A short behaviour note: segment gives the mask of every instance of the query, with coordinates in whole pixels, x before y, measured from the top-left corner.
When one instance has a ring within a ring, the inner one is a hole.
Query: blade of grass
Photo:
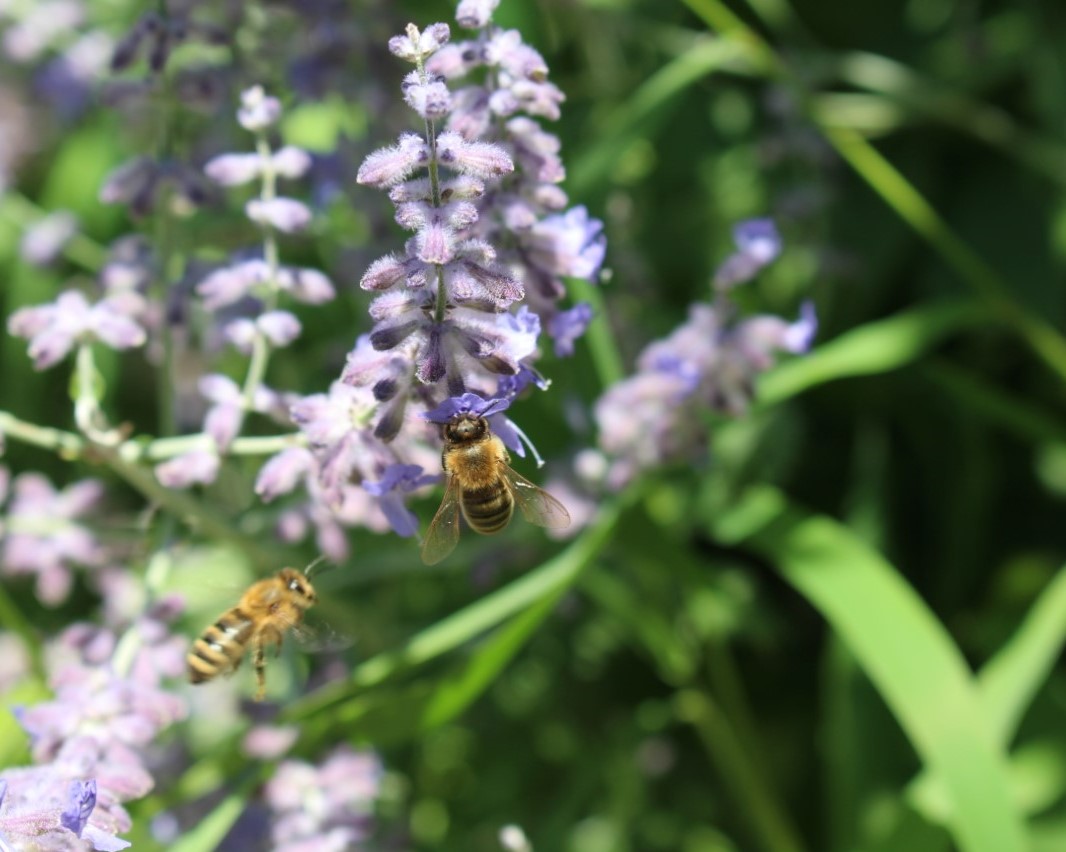
[[[761,406],[773,405],[817,385],[843,378],[883,373],[903,367],[922,356],[949,335],[987,322],[990,317],[988,310],[970,301],[961,300],[927,305],[857,327],[822,345],[806,356],[782,363],[759,378],[757,398]]]
[[[719,0],[681,0],[713,30],[746,50],[749,64],[753,69],[789,88],[813,124],[837,152],[886,204],[952,268],[963,282],[988,303],[1000,321],[1010,328],[1062,379],[1066,379],[1066,339],[1051,324],[1013,300],[1010,288],[995,270],[963,240],[955,232],[916,188],[862,136],[850,128],[834,126],[819,118],[809,93],[799,88],[802,75],[795,74],[767,42]]]
[[[576,196],[588,195],[592,187],[604,180],[614,166],[618,158],[637,135],[640,125],[687,87],[710,74],[743,60],[744,51],[736,45],[717,39],[700,38],[689,48],[658,71],[624,101],[615,112],[607,117],[597,132],[597,142],[579,155],[568,168],[567,187]]]
[[[412,637],[401,648],[375,656],[355,668],[348,679],[331,684],[289,706],[282,716],[287,722],[303,719],[350,699],[369,687],[379,684],[397,673],[445,654],[528,607],[569,587],[609,540],[624,506],[636,496],[628,493],[625,498],[604,504],[599,518],[560,554],[519,579],[434,624]]]
[[[780,492],[768,487],[752,489],[735,507],[710,522],[717,539],[749,547],[771,561],[785,578],[818,610],[855,657],[900,724],[927,768],[939,778],[952,805],[948,826],[962,852],[1022,852],[1027,849],[1026,828],[1011,799],[1006,756],[983,712],[982,699],[961,655],[943,626],[895,569],[842,526],[827,517],[809,515],[792,506]]]
[[[1066,643],[1066,567],[1062,567],[1027,613],[1026,618],[1012,637],[982,669],[978,677],[978,686],[986,720],[996,743],[1005,749],[1014,737],[1023,716],[1052,670]],[[950,805],[939,783],[927,773],[922,773],[908,785],[908,795],[921,812],[929,819],[941,822],[949,817]]]

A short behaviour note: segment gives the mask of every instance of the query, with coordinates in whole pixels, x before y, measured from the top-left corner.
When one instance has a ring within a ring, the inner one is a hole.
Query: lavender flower
[[[753,219],[739,223],[734,227],[733,234],[738,250],[723,262],[716,273],[714,280],[715,288],[725,289],[750,280],[764,267],[775,259],[781,252],[781,240],[774,222],[769,219]]]
[[[0,547],[0,572],[9,576],[36,575],[36,593],[39,600],[50,606],[58,605],[67,598],[72,584],[72,568],[76,565],[99,567],[106,558],[105,550],[90,531],[76,522],[99,503],[103,493],[102,484],[94,480],[82,480],[58,492],[42,474],[26,473],[15,478],[4,524],[4,533]]]
[[[39,266],[46,266],[54,262],[60,255],[66,245],[77,232],[79,225],[76,215],[68,211],[62,210],[50,213],[25,231],[20,246],[20,253],[27,262]]]
[[[721,292],[714,304],[696,303],[690,307],[689,319],[665,339],[650,344],[638,358],[637,373],[608,389],[596,404],[595,415],[600,431],[600,445],[612,460],[605,478],[607,487],[618,488],[646,469],[690,458],[701,450],[707,435],[699,413],[710,410],[733,416],[743,415],[753,397],[756,376],[773,365],[776,352],[804,353],[810,347],[817,327],[813,305],[806,303],[793,324],[772,315],[735,320],[734,310]],[[721,287],[733,286],[776,257],[781,245],[775,227],[768,219],[739,224],[734,232],[740,251],[726,260],[714,281]]]
[[[59,362],[79,343],[100,342],[112,348],[121,350],[142,345],[146,339],[145,331],[134,318],[144,311],[143,298],[132,292],[110,295],[93,305],[80,292],[71,290],[61,293],[54,303],[19,309],[8,319],[8,329],[11,334],[30,340],[29,353],[37,369],[45,369]]]
[[[273,816],[272,839],[275,852],[308,852],[312,850],[340,850],[352,848],[368,838],[372,825],[372,808],[380,790],[382,767],[376,755],[366,752],[356,752],[344,745],[333,751],[319,767],[300,761],[288,760],[279,765],[274,776],[266,785],[265,798]]]
[[[31,737],[31,754],[37,766],[5,771],[0,778],[4,793],[0,805],[0,832],[8,842],[35,848],[121,850],[130,844],[117,836],[132,827],[123,802],[146,795],[154,784],[139,751],[153,742],[160,730],[185,716],[184,702],[160,689],[161,679],[181,674],[186,640],[171,636],[167,625],[179,612],[173,601],[163,601],[134,623],[120,640],[111,632],[79,624],[67,630],[54,648],[51,683],[55,699],[17,712],[17,719]],[[78,837],[91,845],[77,844]]]

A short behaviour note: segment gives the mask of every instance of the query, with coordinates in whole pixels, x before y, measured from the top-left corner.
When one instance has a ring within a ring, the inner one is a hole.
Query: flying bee
[[[258,685],[255,701],[262,701],[265,695],[265,655],[267,647],[273,643],[279,656],[284,635],[289,629],[298,629],[307,610],[317,603],[317,595],[307,575],[293,568],[284,568],[272,577],[258,581],[248,588],[234,607],[221,614],[215,623],[206,628],[194,643],[187,657],[187,667],[190,683],[199,684],[236,671],[250,646]]]
[[[427,564],[435,564],[450,554],[458,542],[460,512],[474,531],[487,535],[498,533],[509,523],[516,504],[527,521],[539,526],[556,529],[568,527],[570,520],[569,513],[559,501],[509,467],[510,456],[501,439],[492,433],[486,418],[473,414],[462,414],[443,425],[444,447],[442,453],[442,465],[447,477],[444,498],[428,530],[422,549],[422,559]]]

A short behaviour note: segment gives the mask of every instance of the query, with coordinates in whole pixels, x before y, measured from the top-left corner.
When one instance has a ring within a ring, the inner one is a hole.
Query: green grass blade
[[[1025,826],[1011,799],[1006,756],[983,712],[984,704],[962,656],[939,621],[894,568],[841,525],[825,516],[812,516],[790,506],[781,493],[771,488],[758,488],[712,526],[716,537],[750,547],[772,561],[784,577],[820,612],[858,661],[904,730],[927,769],[940,779],[952,808],[948,827],[962,852],[1023,852],[1027,847]]]
[[[354,697],[367,688],[383,682],[395,674],[445,654],[538,602],[569,587],[610,538],[623,508],[621,500],[604,505],[599,518],[560,554],[528,574],[429,627],[414,636],[398,649],[378,655],[355,668],[348,679],[334,683],[291,705],[283,715],[287,722],[303,719]],[[633,499],[636,495],[628,494],[626,499]]]
[[[950,335],[991,320],[988,310],[972,302],[960,300],[927,305],[857,327],[822,345],[805,357],[784,362],[759,378],[757,398],[761,405],[773,405],[798,394],[814,386],[838,379],[883,373],[898,369],[916,360]]]

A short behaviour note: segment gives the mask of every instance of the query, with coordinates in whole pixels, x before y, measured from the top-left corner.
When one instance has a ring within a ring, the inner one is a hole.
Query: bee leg
[[[265,697],[265,654],[264,643],[262,637],[257,635],[254,640],[254,665],[258,688],[255,698],[257,702],[263,701]]]

